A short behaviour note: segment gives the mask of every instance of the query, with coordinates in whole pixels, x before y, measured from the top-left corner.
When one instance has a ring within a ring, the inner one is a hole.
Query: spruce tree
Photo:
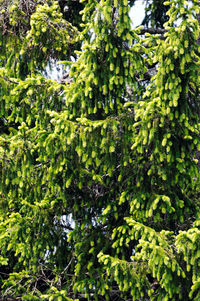
[[[179,0],[165,2],[169,19],[165,26],[163,37],[152,34],[141,35],[142,28],[132,29],[129,15],[130,3],[126,0],[83,0],[82,23],[78,30],[69,23],[61,12],[62,6],[56,1],[28,1],[29,6],[19,0],[4,11],[6,1],[3,2],[0,18],[2,22],[0,29],[2,40],[0,52],[0,90],[1,100],[0,131],[0,196],[0,275],[1,297],[23,300],[175,300],[199,300],[200,275],[199,260],[200,255],[199,242],[200,237],[199,206],[199,173],[196,155],[200,148],[199,131],[199,48],[197,43],[199,28],[197,17],[199,13],[199,0],[191,2]],[[66,67],[70,81],[65,83],[47,78],[46,66],[59,61]],[[77,45],[82,45],[82,49],[76,52],[76,62],[71,62],[71,55]],[[26,13],[30,18],[26,22]],[[151,76],[152,67],[155,74]]]

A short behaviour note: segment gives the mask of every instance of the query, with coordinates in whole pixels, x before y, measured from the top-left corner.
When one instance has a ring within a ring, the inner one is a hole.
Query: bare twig
[[[167,31],[166,29],[158,28],[143,28],[141,29],[139,34],[141,35],[146,33],[155,34],[163,34],[167,32]]]

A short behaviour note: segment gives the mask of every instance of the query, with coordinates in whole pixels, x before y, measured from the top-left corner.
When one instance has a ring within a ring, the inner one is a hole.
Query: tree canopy
[[[200,149],[199,124],[200,78],[199,74],[200,56],[200,47],[197,42],[199,37],[199,1],[172,0],[163,3],[162,17],[155,14],[159,6],[158,1],[147,1],[146,25],[152,28],[132,28],[129,12],[135,1],[121,0],[85,0],[77,1],[31,0],[1,0],[0,5],[0,229],[0,295],[2,300],[76,300],[141,301],[200,300],[200,217],[198,153]],[[47,66],[63,65],[68,76],[63,80],[53,80],[48,77]]]

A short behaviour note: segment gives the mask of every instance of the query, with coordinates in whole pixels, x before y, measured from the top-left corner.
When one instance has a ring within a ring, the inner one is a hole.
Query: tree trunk
[[[197,18],[199,24],[199,28],[200,26],[200,14],[199,15],[198,13]],[[197,42],[200,46],[200,33],[197,41]]]

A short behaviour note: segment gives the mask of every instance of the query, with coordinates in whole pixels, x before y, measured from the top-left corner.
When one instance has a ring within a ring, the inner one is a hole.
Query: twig
[[[1,76],[1,78],[3,78],[5,80],[15,84],[19,84],[19,82],[14,81],[4,76]]]
[[[163,34],[167,32],[167,31],[166,29],[158,28],[142,28],[139,33],[139,35],[142,35],[146,33],[155,34]]]

